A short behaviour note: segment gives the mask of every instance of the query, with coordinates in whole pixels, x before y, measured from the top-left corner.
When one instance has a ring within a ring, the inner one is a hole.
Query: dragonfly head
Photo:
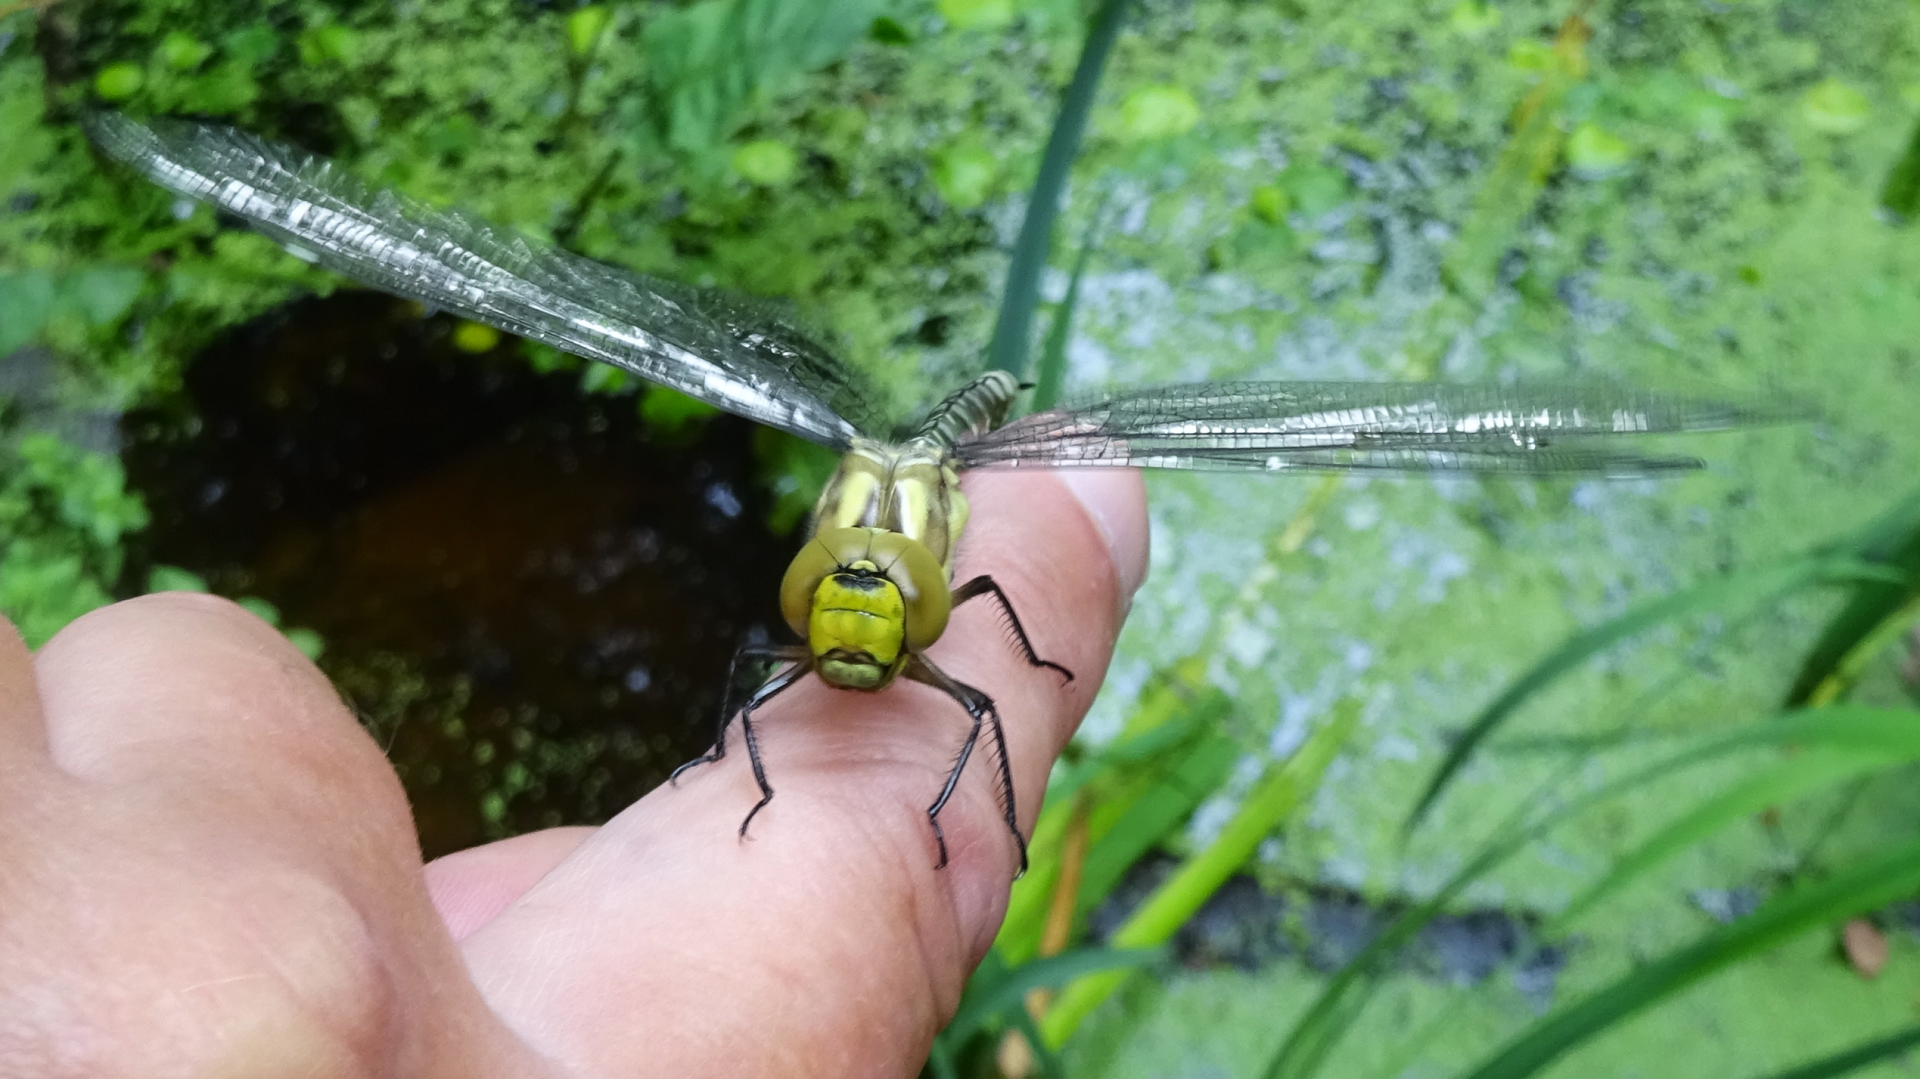
[[[924,545],[900,533],[875,527],[831,528],[816,534],[794,558],[782,582],[780,607],[791,628],[806,639],[818,673],[826,681],[841,688],[875,690],[886,686],[901,672],[911,655],[931,645],[943,632],[950,614],[951,596],[942,565]]]

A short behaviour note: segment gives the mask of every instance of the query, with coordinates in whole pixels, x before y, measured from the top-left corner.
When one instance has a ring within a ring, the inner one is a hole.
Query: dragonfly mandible
[[[99,113],[87,119],[89,134],[104,151],[177,194],[212,203],[311,260],[367,285],[622,369],[720,408],[843,452],[842,464],[821,493],[806,542],[782,581],[781,612],[803,645],[746,647],[736,659],[773,661],[776,671],[745,700],[738,718],[761,798],[744,817],[739,835],[773,798],[752,726],[753,711],[810,673],[839,689],[874,693],[902,677],[934,686],[967,710],[972,726],[928,814],[942,868],[949,858],[939,819],[984,730],[997,750],[1000,807],[1025,869],[1027,843],[1018,825],[1002,721],[991,696],[944,673],[927,655],[956,605],[988,596],[1002,609],[1025,661],[1071,680],[1072,673],[1037,654],[1008,597],[989,575],[952,585],[954,552],[969,515],[957,474],[970,468],[1131,467],[1269,472],[1303,471],[1561,473],[1637,476],[1700,466],[1696,459],[1646,452],[1618,442],[1619,436],[1720,429],[1783,418],[1765,402],[1656,394],[1605,384],[1469,384],[1332,382],[1232,382],[1130,387],[1007,421],[1020,385],[1010,373],[992,371],[948,396],[917,425],[896,431],[851,368],[782,318],[749,300],[640,275],[499,230],[461,211],[433,209],[392,191],[372,189],[330,162],[227,127]],[[724,756],[733,709],[727,706],[712,750],[673,773]]]

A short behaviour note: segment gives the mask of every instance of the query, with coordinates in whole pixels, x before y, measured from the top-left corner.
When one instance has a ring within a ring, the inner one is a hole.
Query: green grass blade
[[[1806,657],[1785,700],[1785,707],[1827,703],[1846,691],[1859,665],[1902,627],[1901,620],[1920,596],[1920,492],[1908,496],[1870,524],[1855,541],[1857,556],[1892,571],[1890,579],[1862,579],[1855,587],[1845,606],[1831,619]]]
[[[1013,1012],[1011,1018],[1013,1026],[1025,1039],[1033,1054],[1034,1061],[1044,1079],[1064,1079],[1064,1072],[1053,1049],[1045,1043],[1042,1033],[1030,1014],[1023,1008]]]
[[[1764,1079],[1832,1079],[1879,1061],[1899,1054],[1920,1043],[1920,1024],[1875,1040],[1766,1077]]]
[[[1881,196],[1882,206],[1908,220],[1920,216],[1920,120],[1916,120],[1904,153],[1889,172]]]
[[[1398,917],[1333,977],[1289,1032],[1261,1074],[1267,1079],[1303,1079],[1314,1074],[1369,1000],[1376,975],[1387,960],[1479,878],[1492,871],[1530,843],[1602,803],[1633,792],[1658,779],[1741,750],[1769,746],[1833,747],[1888,756],[1920,755],[1920,722],[1912,711],[1847,705],[1804,711],[1691,739],[1670,755],[1542,813],[1535,808],[1541,799],[1525,800],[1459,872],[1449,879],[1430,899]]]
[[[1090,220],[1074,263],[1066,292],[1049,327],[1034,378],[1035,388],[1031,401],[1032,411],[1041,411],[1051,408],[1059,399],[1065,380],[1066,352],[1071,336],[1072,323],[1080,293],[1080,286],[1094,248],[1105,205],[1104,198]]]
[[[1912,758],[1854,750],[1823,748],[1793,755],[1746,777],[1674,821],[1615,863],[1608,873],[1569,903],[1541,932],[1550,936],[1558,934],[1569,923],[1647,871],[1727,825],[1829,785]]]
[[[942,1036],[958,1041],[971,1037],[995,1017],[1006,1016],[1023,1007],[1026,994],[1034,989],[1057,986],[1097,972],[1134,969],[1159,962],[1166,955],[1162,948],[1127,949],[1095,947],[1078,949],[1023,964],[1010,970],[978,999],[965,1001]]]
[[[1577,12],[1563,22],[1550,53],[1551,62],[1532,91],[1519,103],[1512,118],[1512,133],[1479,190],[1471,212],[1442,263],[1442,279],[1452,290],[1471,299],[1483,298],[1492,289],[1496,268],[1526,216],[1531,212],[1559,160],[1566,137],[1563,127],[1564,106],[1569,92],[1587,77],[1586,45],[1593,32]]]
[[[1890,847],[1820,882],[1795,888],[1770,900],[1749,916],[1708,933],[1694,943],[1641,966],[1578,1003],[1550,1015],[1479,1066],[1463,1074],[1462,1079],[1524,1079],[1582,1043],[1636,1013],[1733,964],[1762,953],[1801,934],[1905,898],[1920,889],[1920,839]]]
[[[1196,808],[1226,781],[1242,751],[1238,743],[1217,731],[1185,748],[1153,785],[1119,804],[1117,799],[1105,799],[1092,842],[1083,872],[1081,898],[1075,907],[1084,914],[1118,884],[1125,871],[1189,817]]]
[[[1698,614],[1719,613],[1764,604],[1807,586],[1863,576],[1859,562],[1822,553],[1802,556],[1724,577],[1656,599],[1569,638],[1509,686],[1472,721],[1451,747],[1405,822],[1404,832],[1415,830],[1477,748],[1530,697],[1614,645],[1661,624]]]
[[[1241,751],[1238,744],[1219,729],[1232,703],[1219,691],[1208,691],[1189,711],[1119,741],[1049,786],[1047,804],[1028,850],[1036,870],[1016,882],[994,950],[1009,963],[1022,963],[1037,954],[1057,881],[1066,823],[1078,795],[1084,792],[1093,801],[1086,826],[1089,842],[1075,904],[1077,918],[1102,900],[1132,863],[1173,829],[1224,780]]]
[[[1103,0],[1092,22],[1075,71],[1057,115],[1029,199],[1021,229],[1017,237],[988,355],[988,366],[1024,377],[1028,364],[1028,341],[1038,300],[1039,282],[1050,255],[1053,225],[1073,161],[1077,155],[1096,92],[1108,58],[1122,26],[1130,0]]]
[[[1315,732],[1289,758],[1272,766],[1247,795],[1233,818],[1208,847],[1185,860],[1114,933],[1109,943],[1116,948],[1148,948],[1163,945],[1219,888],[1253,856],[1259,844],[1304,803],[1357,725],[1359,704],[1349,699],[1337,705],[1332,720]],[[1128,971],[1109,971],[1080,979],[1066,987],[1040,1025],[1049,1046],[1061,1046],[1091,1012],[1124,984]]]
[[[935,1079],[959,1079],[959,1073],[951,1051],[947,1048],[942,1038],[937,1036],[929,1052],[927,1067]]]

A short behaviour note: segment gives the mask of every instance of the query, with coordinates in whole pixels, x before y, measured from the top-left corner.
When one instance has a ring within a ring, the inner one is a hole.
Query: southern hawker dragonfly
[[[1622,446],[1618,436],[1719,429],[1775,418],[1768,406],[1647,393],[1606,385],[1516,385],[1331,382],[1233,382],[1129,387],[1008,421],[1020,384],[1006,372],[990,372],[951,394],[916,425],[894,428],[852,370],[804,334],[747,301],[635,274],[500,230],[461,212],[430,208],[390,191],[374,190],[330,162],[227,128],[101,113],[89,118],[89,132],[104,151],[177,194],[213,203],[300,254],[361,283],[616,367],[728,411],[840,451],[846,456],[818,501],[807,542],[788,570],[781,588],[782,615],[805,644],[747,647],[741,657],[775,663],[775,673],[748,696],[738,716],[761,797],[741,822],[740,835],[773,797],[753,731],[753,711],[811,672],[838,689],[878,692],[900,676],[936,687],[965,709],[973,724],[942,787],[926,811],[944,867],[948,851],[939,819],[984,729],[994,741],[1000,809],[1026,866],[1001,718],[990,695],[943,672],[927,655],[956,605],[987,596],[1000,607],[1025,662],[1071,680],[1073,674],[1036,653],[1002,588],[988,575],[952,585],[955,548],[969,516],[957,473],[971,468],[1132,467],[1268,472],[1327,471],[1645,474],[1697,466],[1699,462]],[[722,758],[734,710],[725,707],[714,747],[680,769]]]

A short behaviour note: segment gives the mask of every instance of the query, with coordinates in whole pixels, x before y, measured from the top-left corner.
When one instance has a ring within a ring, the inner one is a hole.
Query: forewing
[[[99,113],[88,119],[89,134],[105,151],[175,193],[210,202],[325,266],[359,282],[623,369],[736,414],[836,448],[876,421],[871,398],[851,371],[807,336],[752,302],[649,278],[499,231],[458,211],[436,210],[387,190],[373,190],[324,159],[309,156],[229,128],[158,119],[145,123],[114,113]]]
[[[1035,414],[963,443],[956,451],[963,467],[1110,466],[1259,471],[1319,471],[1573,473],[1636,475],[1700,466],[1693,458],[1648,453],[1613,444],[1619,436],[1720,429],[1792,418],[1772,404],[1653,394],[1604,384],[1511,385],[1335,382],[1243,382],[1133,387],[1103,399]]]

